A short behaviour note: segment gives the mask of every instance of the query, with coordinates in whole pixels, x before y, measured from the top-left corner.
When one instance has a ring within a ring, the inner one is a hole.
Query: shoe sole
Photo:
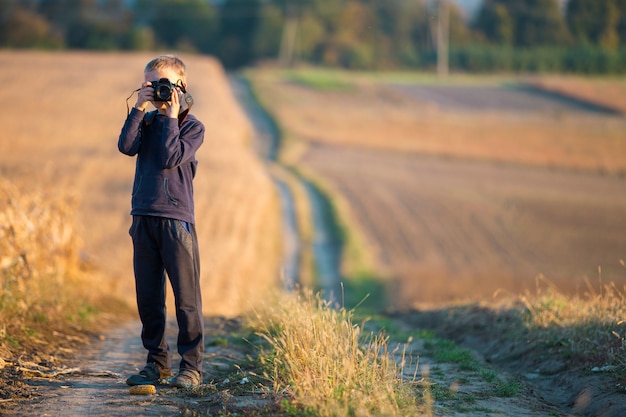
[[[159,380],[142,381],[140,382],[131,381],[127,380],[126,383],[127,385],[132,386],[138,386],[151,385],[155,385],[159,383]]]
[[[130,386],[156,385],[170,385],[170,381],[173,377],[165,377],[155,380],[146,380],[138,382],[132,381],[129,379],[126,380],[126,384]]]

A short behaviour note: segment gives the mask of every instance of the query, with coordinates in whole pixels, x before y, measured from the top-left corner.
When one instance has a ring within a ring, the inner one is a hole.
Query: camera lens
[[[156,90],[155,93],[155,98],[159,101],[166,101],[170,100],[172,91],[171,87],[168,85],[159,85]]]

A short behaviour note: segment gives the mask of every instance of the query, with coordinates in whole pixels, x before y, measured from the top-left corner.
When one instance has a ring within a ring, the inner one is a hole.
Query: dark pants
[[[174,219],[146,216],[134,216],[130,232],[133,241],[134,253],[133,261],[135,276],[138,311],[143,327],[141,336],[144,347],[148,350],[147,363],[155,363],[162,368],[171,369],[170,350],[165,337],[166,320],[165,287],[165,273],[167,272],[174,293],[178,333],[177,348],[181,358],[180,369],[194,369],[201,372],[204,349],[202,303],[201,299],[199,253],[195,228],[193,224],[187,224]]]

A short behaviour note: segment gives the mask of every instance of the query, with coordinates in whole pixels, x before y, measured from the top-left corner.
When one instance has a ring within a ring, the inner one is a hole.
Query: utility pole
[[[438,0],[437,27],[437,73],[439,77],[447,77],[449,73],[449,64],[448,60],[449,48],[449,7],[448,0]]]
[[[291,67],[293,64],[294,54],[298,25],[298,14],[297,5],[293,4],[288,4],[286,7],[286,13],[279,54],[279,61],[283,67]]]

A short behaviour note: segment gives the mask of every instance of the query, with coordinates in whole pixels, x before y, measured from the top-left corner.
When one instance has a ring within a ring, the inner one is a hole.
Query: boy
[[[200,274],[199,255],[194,216],[193,181],[197,167],[196,152],[204,139],[204,125],[188,112],[191,98],[186,92],[186,67],[180,59],[171,55],[162,55],[147,63],[144,72],[145,80],[138,92],[137,101],[124,123],[118,142],[119,151],[130,156],[137,156],[132,198],[132,225],[129,230],[133,243],[133,261],[138,311],[143,326],[141,334],[143,345],[148,351],[146,366],[137,374],[129,377],[126,382],[130,386],[153,384],[172,376],[169,347],[166,341],[165,272],[168,276],[174,293],[178,333],[177,346],[181,359],[178,373],[171,381],[172,386],[182,388],[194,388],[202,382],[202,363],[204,347],[202,305],[199,278]],[[150,102],[157,110],[146,113],[146,108]]]

